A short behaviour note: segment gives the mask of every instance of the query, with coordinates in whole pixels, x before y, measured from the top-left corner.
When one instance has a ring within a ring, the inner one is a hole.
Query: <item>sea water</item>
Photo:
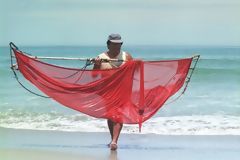
[[[154,116],[143,124],[142,133],[166,134],[171,135],[177,134],[192,135],[240,135],[240,47],[208,46],[124,46],[123,49],[131,53],[134,58],[147,60],[175,59],[189,57],[199,53],[201,56],[185,94],[179,99],[172,103],[168,103],[179,95],[174,95]],[[106,120],[93,118],[73,110],[65,107],[51,99],[42,98],[29,93],[18,84],[10,68],[9,47],[0,47],[0,127],[20,129],[47,130],[79,131],[86,132],[104,132],[108,131],[106,123]],[[92,58],[106,50],[105,46],[74,46],[70,47],[62,46],[38,47],[28,47],[20,46],[20,50],[33,55],[42,56],[79,57]],[[80,68],[84,66],[84,62],[76,61],[57,61],[49,60],[46,62],[58,65],[70,67]],[[122,132],[129,133],[138,132],[138,125],[125,125]],[[18,73],[20,81],[30,89],[40,94],[43,94],[28,82]]]

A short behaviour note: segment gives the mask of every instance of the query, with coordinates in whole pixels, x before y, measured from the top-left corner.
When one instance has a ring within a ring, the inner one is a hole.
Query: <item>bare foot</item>
[[[117,145],[116,143],[112,142],[110,145],[110,149],[112,150],[116,150],[118,146]]]

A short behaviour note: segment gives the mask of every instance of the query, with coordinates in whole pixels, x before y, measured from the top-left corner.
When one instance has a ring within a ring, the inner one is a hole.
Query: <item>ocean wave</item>
[[[240,68],[230,69],[232,68],[206,68],[202,67],[200,68],[196,68],[196,71],[193,73],[197,75],[206,74],[213,74],[221,76],[224,74],[226,74],[240,76]]]
[[[184,116],[162,117],[156,117],[151,119],[143,124],[142,134],[146,134],[153,133],[151,134],[172,135],[240,135],[240,117],[236,116],[226,115],[194,115],[192,116]],[[60,131],[81,132],[108,132],[106,120],[93,118],[82,114],[68,115],[61,114],[57,113],[25,113],[21,112],[17,113],[9,112],[0,113],[0,127],[19,129],[44,130],[56,130]],[[138,133],[138,124],[134,125],[124,125],[122,133]]]

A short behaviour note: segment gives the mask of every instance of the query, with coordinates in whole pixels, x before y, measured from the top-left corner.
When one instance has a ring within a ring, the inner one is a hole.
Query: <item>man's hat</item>
[[[108,41],[112,42],[113,43],[123,43],[122,39],[121,41],[121,36],[118,34],[110,34],[108,37]]]

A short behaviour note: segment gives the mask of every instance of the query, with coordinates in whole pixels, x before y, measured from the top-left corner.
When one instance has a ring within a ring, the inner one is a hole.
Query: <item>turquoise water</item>
[[[145,125],[148,131],[159,134],[217,134],[221,132],[223,134],[240,134],[240,124],[239,126],[240,116],[240,47],[204,47],[170,46],[129,46],[122,48],[126,51],[130,52],[134,58],[148,60],[172,59],[189,57],[195,54],[200,54],[201,58],[199,61],[186,93],[177,101],[165,106]],[[76,131],[106,131],[105,121],[92,118],[62,106],[50,99],[46,99],[30,94],[17,83],[9,67],[10,63],[9,51],[9,47],[0,47],[0,127],[38,129],[52,130],[50,129]],[[44,56],[84,57],[91,58],[106,50],[106,47],[96,46],[68,47],[59,46],[57,47],[20,47],[20,49],[33,55]],[[47,62],[63,66],[74,67],[83,67],[84,63],[77,61],[47,61]],[[39,93],[41,93],[30,84],[19,74],[20,80],[31,89]],[[135,127],[127,126],[127,132],[135,132]]]

